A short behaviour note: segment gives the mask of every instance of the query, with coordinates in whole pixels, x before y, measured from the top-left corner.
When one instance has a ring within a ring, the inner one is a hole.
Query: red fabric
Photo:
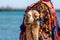
[[[54,22],[57,19],[57,17],[55,17],[56,16],[56,12],[51,13],[54,18],[53,19]],[[27,7],[26,9],[25,12],[27,12],[31,7],[35,5],[33,4]],[[60,37],[56,35],[55,37],[56,40],[60,40]],[[20,33],[20,40],[22,40],[22,35],[23,35],[22,32]],[[49,20],[46,22],[47,25],[49,23],[50,20]],[[52,23],[53,25],[54,23]],[[22,24],[23,24],[23,21]],[[52,26],[52,27],[54,27]],[[54,19],[55,19],[55,20]],[[43,27],[44,27],[44,26]],[[50,30],[50,29],[49,30]],[[40,30],[39,30],[40,31]]]
[[[47,0],[42,0],[45,1],[49,1]]]
[[[60,36],[57,35],[55,36],[56,40],[60,40]]]
[[[22,40],[22,32],[20,32],[20,36],[19,39]]]

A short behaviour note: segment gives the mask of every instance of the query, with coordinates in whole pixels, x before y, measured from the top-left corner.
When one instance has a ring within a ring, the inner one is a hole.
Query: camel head
[[[28,23],[26,24],[30,24],[34,22],[35,20],[36,22],[38,17],[39,19],[39,12],[35,10],[31,10],[26,13],[25,14],[25,19],[24,20],[25,24]]]

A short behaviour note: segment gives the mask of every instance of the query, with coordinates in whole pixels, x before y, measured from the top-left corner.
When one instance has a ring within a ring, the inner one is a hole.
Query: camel
[[[24,24],[26,28],[26,30],[24,34],[25,34],[25,38],[26,38],[26,40],[40,40],[38,36],[39,36],[39,30],[40,30],[40,20],[38,20],[41,15],[38,11],[35,10],[29,10],[28,12],[24,14],[25,16],[24,16]],[[51,37],[49,37],[49,34],[47,34],[45,32],[43,33],[43,32],[41,34],[42,35],[42,39],[41,40],[52,40]],[[43,31],[43,30],[42,30]]]
[[[25,16],[24,20],[24,24],[26,28],[26,40],[39,40],[38,37],[39,24],[39,20],[37,20],[39,17],[39,12],[35,10],[30,10],[26,13],[25,14],[24,18]]]

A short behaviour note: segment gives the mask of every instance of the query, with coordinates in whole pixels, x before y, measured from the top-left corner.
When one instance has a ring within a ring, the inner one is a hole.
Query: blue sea
[[[19,40],[19,38],[20,26],[22,22],[24,13],[24,11],[0,11],[0,40]],[[59,19],[60,15],[60,11],[57,11],[57,17],[60,25],[60,17]]]

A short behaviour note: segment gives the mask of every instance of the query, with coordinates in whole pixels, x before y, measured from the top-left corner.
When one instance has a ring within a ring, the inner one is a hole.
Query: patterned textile
[[[39,36],[39,40],[55,40],[55,36],[57,32],[58,27],[59,27],[56,15],[56,12],[51,13],[49,8],[48,5],[45,4],[45,3],[41,3],[40,1],[36,3],[32,6],[26,7],[28,8],[24,11],[27,12],[30,10],[37,10],[40,14],[40,15],[39,19],[36,19],[40,21],[40,26],[39,33],[38,38]],[[23,22],[21,26],[20,28],[21,28],[22,35],[19,36],[22,36],[23,34],[25,31],[25,29],[23,24],[24,24]],[[23,40],[23,36],[22,38],[19,40]],[[22,26],[23,26],[23,27],[22,28]],[[26,39],[25,38],[25,40],[26,40]]]

